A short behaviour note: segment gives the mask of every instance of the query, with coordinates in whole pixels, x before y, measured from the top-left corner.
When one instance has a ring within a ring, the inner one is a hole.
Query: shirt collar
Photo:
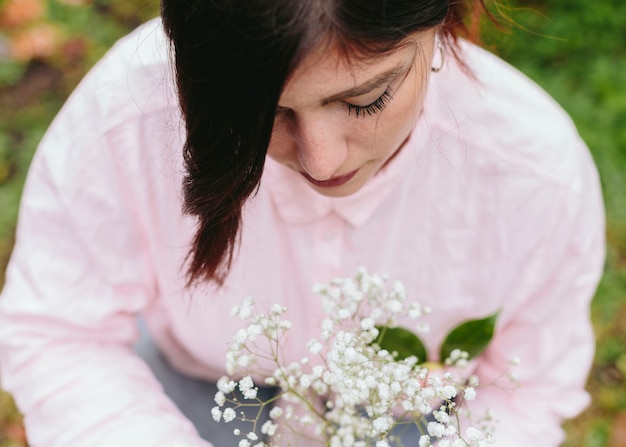
[[[287,167],[282,165],[267,157],[262,183],[269,188],[270,194],[281,218],[292,224],[301,225],[309,223],[321,218],[333,211],[354,226],[361,226],[366,222],[389,195],[394,186],[404,177],[409,174],[411,161],[415,156],[415,139],[412,134],[409,139],[399,153],[358,191],[350,196],[336,198],[323,196],[310,187],[300,174]]]

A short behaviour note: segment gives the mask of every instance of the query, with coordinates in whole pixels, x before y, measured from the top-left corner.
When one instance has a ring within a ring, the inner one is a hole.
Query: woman
[[[484,384],[496,379],[512,356],[521,357],[518,392],[487,386],[474,403],[476,412],[488,408],[496,413],[498,445],[510,447],[534,445],[556,446],[563,438],[560,422],[577,414],[589,401],[583,387],[594,350],[587,308],[601,273],[604,250],[602,201],[595,167],[569,118],[544,92],[502,61],[460,38],[464,30],[460,22],[474,7],[472,2],[363,0],[353,1],[219,0],[185,3],[163,0],[163,23],[151,22],[118,43],[79,86],[51,126],[35,157],[24,193],[16,243],[0,304],[0,355],[3,386],[16,396],[32,446],[207,446],[160,387],[164,386],[204,436],[222,447],[209,419],[210,396],[175,389],[193,382],[200,389],[223,374],[226,344],[237,329],[229,309],[250,294],[261,305],[284,304],[293,326],[287,358],[301,358],[303,344],[317,333],[322,314],[310,285],[351,274],[359,264],[403,281],[410,297],[433,308],[426,348],[434,354],[447,331],[465,320],[501,312],[492,342],[473,367]],[[154,343],[180,377],[154,359],[144,340],[138,350],[161,378],[163,386],[134,351],[137,315],[142,313]]]

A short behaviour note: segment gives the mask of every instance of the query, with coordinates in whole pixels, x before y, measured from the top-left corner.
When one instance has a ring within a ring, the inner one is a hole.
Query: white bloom
[[[277,316],[281,316],[286,312],[286,308],[277,304],[274,304],[272,308],[272,315]]]
[[[222,415],[222,411],[217,406],[212,408],[211,413],[212,417],[216,422],[220,422]]]
[[[224,405],[226,400],[225,397],[224,393],[220,391],[217,391],[215,395],[214,400],[220,407]]]
[[[466,429],[466,435],[473,441],[479,441],[482,436],[482,432],[474,427],[471,426]]]
[[[244,319],[244,320],[248,318],[251,314],[254,303],[253,298],[249,297],[245,299],[245,300],[239,311],[239,314],[240,318]]]
[[[419,447],[427,447],[431,446],[430,437],[427,435],[421,435],[419,441]]]
[[[424,322],[421,322],[417,324],[416,329],[418,332],[423,333],[428,333],[430,330],[430,328],[428,324]]]
[[[427,426],[427,430],[429,435],[433,437],[441,437],[445,435],[446,429],[445,425],[442,424],[437,422],[429,422]]]
[[[375,435],[381,434],[386,432],[391,429],[393,422],[392,418],[389,416],[382,416],[375,419],[372,424],[373,426]]]
[[[302,416],[300,419],[300,423],[304,426],[310,426],[313,422],[313,420],[311,416],[307,414],[307,415]]]
[[[338,318],[341,320],[345,320],[351,317],[351,311],[345,308],[343,308],[339,310],[338,314]]]
[[[317,341],[318,340],[313,339],[308,342],[307,347],[312,354],[317,356],[320,352],[322,348],[322,344]]]
[[[402,303],[398,300],[393,299],[395,300],[392,300],[388,301],[386,306],[389,311],[395,314],[400,313],[403,309]]]
[[[466,387],[464,391],[464,398],[469,401],[473,401],[476,397],[476,392],[474,388],[472,387]]]
[[[389,447],[389,443],[384,439],[380,440],[379,439],[376,443],[376,447]]]
[[[403,410],[408,411],[412,411],[414,410],[414,406],[412,402],[408,400],[402,400],[402,402],[401,402]]]
[[[416,319],[422,316],[422,309],[420,305],[416,303],[411,303],[409,307],[409,309],[408,313],[410,318],[412,319]]]
[[[217,385],[217,387],[219,391],[225,394],[229,394],[233,392],[235,388],[236,384],[233,380],[232,380],[227,377],[223,376],[218,380]]]
[[[273,436],[276,432],[279,426],[271,422],[273,421],[268,420],[262,425],[261,429],[261,433],[262,433],[269,436]]]
[[[244,399],[246,399],[251,400],[256,398],[257,396],[257,390],[256,388],[252,388],[244,391],[243,392]]]
[[[243,377],[239,382],[239,389],[243,392],[250,389],[254,387],[254,384],[252,379],[250,375]]]
[[[433,414],[436,420],[441,423],[444,424],[449,424],[450,422],[450,418],[448,414],[444,411],[434,411]]]
[[[235,436],[239,436],[241,433],[240,429],[236,428],[233,431],[233,432]]]
[[[238,447],[250,447],[251,444],[250,443],[247,439],[243,439],[239,441]]]
[[[360,326],[362,330],[367,331],[375,327],[375,320],[369,317],[365,317],[367,318],[363,318],[360,322]]]
[[[250,432],[247,434],[247,438],[252,441],[254,441],[258,440],[258,436],[254,432]]]
[[[283,413],[283,409],[280,407],[274,407],[270,410],[269,415],[269,417],[272,419],[277,419],[281,417]]]
[[[234,338],[235,343],[242,344],[246,342],[248,338],[248,334],[247,330],[242,328],[238,330]]]
[[[237,360],[237,366],[241,368],[245,368],[249,366],[252,362],[253,361],[253,357],[249,355],[241,355]]]
[[[305,374],[301,376],[299,381],[301,386],[305,388],[309,388],[311,385],[312,381],[310,376]]]
[[[223,417],[224,421],[228,423],[235,419],[236,415],[236,412],[231,408],[226,408],[223,412]]]
[[[247,338],[250,342],[255,340],[257,336],[261,335],[263,330],[262,326],[258,324],[253,324],[248,327],[247,332]]]

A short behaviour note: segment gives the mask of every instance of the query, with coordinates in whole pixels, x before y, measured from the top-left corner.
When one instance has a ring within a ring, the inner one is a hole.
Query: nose
[[[344,174],[343,170],[348,153],[347,139],[341,125],[330,117],[326,116],[309,116],[298,120],[296,135],[297,155],[299,163],[309,176],[316,180],[325,181],[337,175]]]

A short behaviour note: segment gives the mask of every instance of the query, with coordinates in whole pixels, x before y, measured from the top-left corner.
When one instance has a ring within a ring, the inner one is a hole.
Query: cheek
[[[426,86],[428,85],[428,74],[420,79],[421,75],[413,74],[404,84],[394,97],[392,101],[381,117],[379,124],[380,133],[385,135],[387,139],[402,142],[414,128],[422,110]],[[414,73],[421,72],[417,66]]]
[[[274,125],[267,153],[269,157],[276,161],[280,161],[286,159],[289,153],[289,149],[292,143],[289,135],[284,126],[277,120]]]
[[[414,128],[421,109],[421,98],[415,95],[405,93],[404,96],[395,98],[399,101],[389,107],[382,115],[376,126],[376,132],[372,139],[375,143],[379,152],[389,153],[394,152],[407,138]]]

